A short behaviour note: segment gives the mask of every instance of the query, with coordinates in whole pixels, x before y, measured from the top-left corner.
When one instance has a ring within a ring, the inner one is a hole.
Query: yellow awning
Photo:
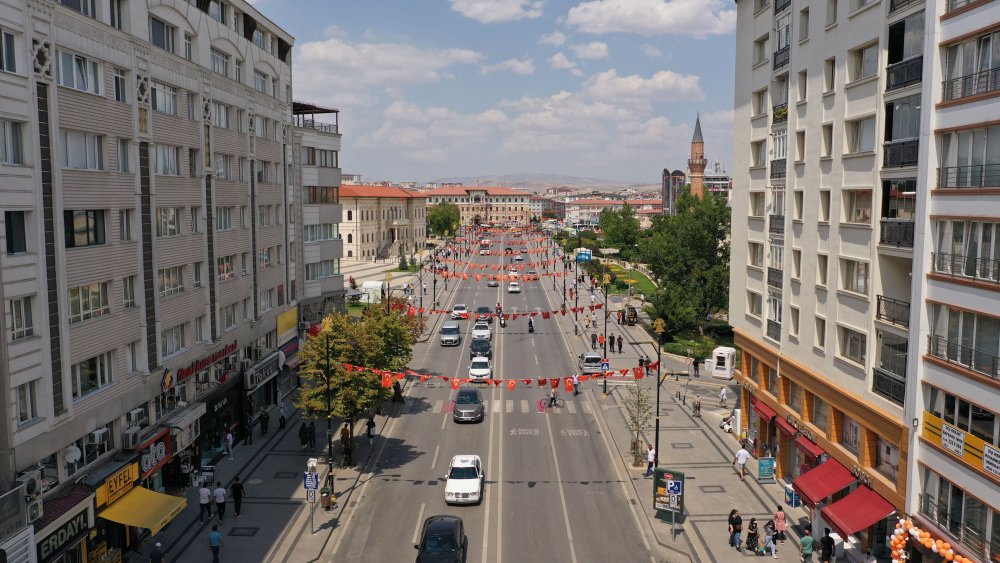
[[[187,502],[185,498],[155,492],[142,487],[135,487],[109,507],[99,513],[99,517],[130,526],[149,529],[154,535],[167,524],[186,506]]]

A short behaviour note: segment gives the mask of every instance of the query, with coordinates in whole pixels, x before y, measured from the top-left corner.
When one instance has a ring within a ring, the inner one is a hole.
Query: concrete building
[[[401,248],[408,256],[425,247],[426,229],[427,198],[425,194],[401,188],[369,185],[351,185],[341,187],[341,202],[343,209],[341,232],[346,258],[355,260],[398,259]]]
[[[0,490],[27,483],[28,517],[38,547],[27,560],[86,560],[88,552],[118,553],[135,539],[137,529],[130,515],[153,511],[167,520],[178,499],[158,493],[181,480],[180,459],[210,463],[220,453],[227,430],[239,431],[291,389],[287,366],[297,348],[297,263],[289,230],[297,201],[290,187],[291,37],[242,0],[63,2],[14,1],[3,8],[0,126],[4,130],[0,188],[3,228],[0,281],[5,322],[0,347],[0,428]],[[100,534],[66,534],[66,523],[102,530]]]
[[[462,225],[482,223],[497,224],[525,224],[531,219],[530,199],[531,193],[507,187],[467,186],[444,184],[441,187],[426,191],[422,194],[427,197],[427,205],[434,205],[441,202],[452,202],[460,208]]]
[[[705,192],[714,195],[728,199],[730,191],[732,187],[732,180],[729,174],[725,170],[720,160],[716,160],[706,171],[704,175],[704,180]]]
[[[733,213],[733,241],[732,277],[729,314],[742,355],[742,423],[759,452],[775,452],[778,477],[809,497],[815,526],[837,529],[855,554],[865,547],[888,556],[885,540],[899,514],[906,514],[922,528],[974,560],[995,560],[1000,552],[1000,410],[1000,328],[995,235],[1000,218],[1000,146],[997,125],[1000,7],[996,1],[838,1],[744,0],[738,2]],[[869,517],[861,519],[852,509],[864,505]]]
[[[531,218],[536,218],[541,219],[543,214],[547,209],[547,199],[536,195],[529,195],[529,205]]]

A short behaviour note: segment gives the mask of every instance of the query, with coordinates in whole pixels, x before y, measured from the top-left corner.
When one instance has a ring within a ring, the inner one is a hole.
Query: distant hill
[[[613,191],[628,187],[640,189],[660,186],[659,184],[639,183],[626,181],[554,174],[545,174],[513,173],[501,175],[488,175],[472,177],[449,177],[436,179],[432,182],[441,183],[459,182],[467,186],[483,185],[494,186],[508,186],[520,188],[539,193],[544,192],[547,188],[563,186],[604,191]]]

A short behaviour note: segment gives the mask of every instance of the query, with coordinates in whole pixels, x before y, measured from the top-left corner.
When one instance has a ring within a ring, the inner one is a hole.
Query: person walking
[[[307,424],[304,422],[302,422],[298,431],[298,435],[300,442],[300,449],[305,450],[308,445],[308,433]]]
[[[311,449],[315,449],[316,445],[316,429],[314,421],[310,421],[308,428],[308,447]]]
[[[213,525],[211,530],[208,534],[208,545],[213,557],[213,563],[219,563],[221,552],[224,547],[222,536],[218,531],[218,525]]]
[[[618,352],[620,355],[623,351],[623,339],[621,334],[620,333],[617,337],[617,342]]]
[[[241,517],[241,511],[242,503],[245,493],[244,487],[240,481],[238,476],[234,478],[234,482],[230,488],[230,494],[233,499],[234,507],[234,513],[237,519]]]
[[[579,378],[579,374],[574,373],[572,377],[573,384],[574,390],[574,396],[578,396],[579,394],[579,385],[580,381]]]
[[[775,531],[774,520],[769,520],[764,527],[764,554],[765,556],[769,550],[773,558],[777,559],[777,551],[774,539]]]
[[[620,325],[622,324],[623,315],[623,311],[618,309],[617,314],[617,324]]]
[[[742,444],[740,448],[735,454],[733,462],[734,467],[738,466],[738,469],[741,481],[744,481],[745,470],[745,466],[750,456],[750,454]]]
[[[262,410],[260,417],[261,434],[266,436],[267,432],[269,423],[269,415],[266,410]]]
[[[231,430],[228,430],[225,437],[226,451],[230,460],[234,459],[233,449],[234,437]]]
[[[165,552],[162,547],[162,542],[156,542],[153,549],[151,550],[149,558],[149,563],[166,563],[166,559]]]
[[[598,342],[604,353],[604,356],[607,356],[605,344],[606,342],[605,336],[602,334],[598,336]]]
[[[368,421],[366,423],[366,432],[370,445],[373,444],[376,432],[376,424],[373,417],[369,417]]]
[[[785,543],[786,537],[787,522],[785,513],[782,506],[779,505],[774,515],[775,529],[775,542],[779,541],[783,544]]]
[[[742,530],[742,520],[737,509],[733,509],[730,513],[728,520],[728,528],[730,535],[729,542],[730,546],[735,548],[738,551],[742,552],[741,534]]]
[[[833,557],[835,543],[830,534],[830,528],[824,528],[824,536],[819,540],[820,550],[820,563],[830,563]]]
[[[803,563],[811,563],[814,549],[814,539],[811,534],[811,528],[807,526],[804,531],[804,535],[800,539],[800,561]]]
[[[353,464],[352,457],[352,434],[349,423],[345,422],[341,430],[341,441],[343,453],[344,464],[349,466]]]
[[[592,350],[596,350],[597,345],[598,337],[596,333],[591,333],[591,338]]]
[[[422,285],[423,293],[425,296],[427,293],[427,285],[425,281]]]
[[[284,403],[285,402],[281,402],[279,406],[279,429],[285,429],[287,420],[287,409]]]
[[[649,445],[647,452],[647,468],[646,472],[644,476],[649,476],[653,474],[656,457],[656,452],[653,445]]]
[[[204,524],[204,516],[206,513],[210,521],[212,517],[211,503],[212,495],[211,491],[204,482],[199,489],[198,493],[199,497],[199,522]]]
[[[752,517],[748,526],[747,535],[745,545],[748,552],[755,555],[758,555],[759,539],[759,531],[756,519]]]
[[[728,389],[725,385],[720,390],[719,395],[720,403],[720,407],[725,407],[727,403]]]
[[[226,489],[222,486],[221,481],[219,481],[216,488],[213,492],[213,494],[216,510],[220,524],[223,523],[225,511],[226,494]]]
[[[696,418],[701,418],[701,402],[700,397],[696,397],[692,403],[693,411],[692,417]]]

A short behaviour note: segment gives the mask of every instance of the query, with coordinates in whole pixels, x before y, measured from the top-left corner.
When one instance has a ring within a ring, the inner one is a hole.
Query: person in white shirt
[[[727,402],[728,391],[727,387],[723,386],[720,390],[719,395],[720,402],[720,406],[725,407]]]
[[[213,493],[214,501],[220,524],[223,523],[225,510],[226,494],[226,489],[222,486],[221,482],[217,482],[217,486]]]
[[[211,504],[211,492],[207,485],[208,484],[202,484],[201,488],[198,490],[200,511],[199,516],[200,523],[204,523],[204,514],[207,513],[209,520],[212,518]]]
[[[733,465],[738,467],[741,480],[742,482],[744,480],[745,466],[747,462],[750,457],[750,453],[742,446],[736,453],[734,457]]]
[[[227,431],[225,438],[226,446],[226,450],[228,454],[229,459],[234,459],[233,453],[233,449],[234,437],[231,431]]]
[[[655,464],[656,456],[656,452],[653,446],[649,444],[647,454],[647,470],[644,476],[649,476],[653,474],[653,469]]]

